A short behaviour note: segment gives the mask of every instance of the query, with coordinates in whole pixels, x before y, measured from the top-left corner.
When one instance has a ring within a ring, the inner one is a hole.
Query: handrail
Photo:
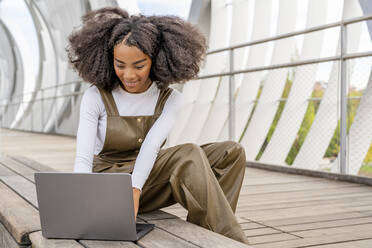
[[[345,60],[357,58],[367,57],[372,56],[372,51],[368,51],[370,52],[362,52],[347,54],[342,57],[340,55],[327,57],[316,59],[302,60],[302,61],[287,63],[280,64],[267,66],[263,66],[246,69],[238,70],[230,72],[227,72],[212,74],[201,76],[195,79],[204,79],[209,78],[226,76],[244,73],[255,72],[259,71],[276,69],[292,67],[311,64],[321,63],[339,60],[342,58]]]
[[[212,50],[207,53],[208,55],[211,54],[225,51],[232,50],[244,47],[249,46],[255,45],[268,42],[277,40],[291,37],[308,33],[319,31],[330,28],[337,27],[342,25],[346,25],[354,23],[372,19],[372,15],[367,15],[365,16],[357,17],[331,23],[310,28],[279,35],[271,37],[243,43],[236,45],[218,49]]]
[[[75,84],[82,83],[85,81],[81,80],[75,80],[77,81],[72,81],[60,84],[58,84],[42,88],[27,92],[19,93],[21,94],[16,94],[11,97],[5,98],[0,98],[0,102],[2,100],[13,98],[15,98],[30,94],[33,94],[40,91],[43,91],[51,89],[58,88],[64,86]]]

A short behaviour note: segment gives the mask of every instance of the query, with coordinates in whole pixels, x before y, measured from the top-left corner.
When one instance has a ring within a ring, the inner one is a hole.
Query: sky
[[[25,80],[28,80],[25,85],[31,88],[25,88],[25,92],[31,91],[36,76],[39,62],[39,58],[37,40],[35,29],[32,23],[30,15],[23,0],[2,0],[0,3],[0,17],[10,29],[18,44],[23,44],[19,47],[21,53],[25,59]],[[187,19],[191,3],[191,0],[137,0],[138,7],[142,14],[149,15],[165,15],[170,14],[179,16],[184,19]],[[329,44],[336,43],[338,38],[335,34],[337,29],[330,30],[325,31],[325,42],[323,47],[322,56],[332,56],[335,47]],[[328,14],[327,23],[333,22],[339,20],[341,13],[342,7],[339,0],[324,0],[328,2]],[[302,4],[298,4],[296,30],[304,29],[306,24],[306,4],[308,0],[301,0]],[[358,51],[366,51],[371,50],[372,45],[366,29],[366,25],[363,25],[363,30]],[[317,80],[328,81],[328,76],[331,66],[322,66],[317,74]],[[278,8],[278,1],[273,0],[273,20],[278,17],[275,14]],[[296,39],[299,51],[301,50],[303,37],[299,35]],[[271,36],[275,36],[275,25],[273,25],[271,32]],[[119,4],[125,4],[125,0],[119,0]],[[360,85],[357,87],[364,87],[364,85]],[[367,81],[363,79],[358,81]]]
[[[189,12],[191,4],[191,0],[155,0],[157,1],[151,0],[137,0],[138,6],[142,14],[147,15],[176,15],[186,20],[188,17]],[[124,0],[119,0],[122,1],[126,1]]]

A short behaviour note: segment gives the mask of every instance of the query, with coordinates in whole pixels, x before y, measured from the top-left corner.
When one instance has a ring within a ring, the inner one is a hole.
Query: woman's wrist
[[[136,187],[132,187],[133,190],[136,190],[141,193],[142,192],[141,189],[140,189]]]

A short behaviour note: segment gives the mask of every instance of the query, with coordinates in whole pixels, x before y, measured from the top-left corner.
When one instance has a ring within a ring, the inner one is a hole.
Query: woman
[[[69,36],[70,45],[67,49],[70,62],[84,80],[93,84],[85,92],[81,101],[79,126],[77,134],[77,148],[74,172],[123,172],[132,174],[133,195],[135,215],[172,205],[178,202],[188,210],[188,221],[244,243],[248,242],[234,215],[244,175],[245,161],[245,153],[241,146],[234,142],[211,143],[200,146],[190,143],[176,146],[165,149],[161,148],[175,122],[177,113],[182,105],[182,96],[180,92],[168,87],[170,83],[182,83],[196,77],[201,62],[206,52],[206,43],[205,38],[196,27],[175,16],[129,16],[127,12],[118,8],[103,8],[84,15],[82,27]]]

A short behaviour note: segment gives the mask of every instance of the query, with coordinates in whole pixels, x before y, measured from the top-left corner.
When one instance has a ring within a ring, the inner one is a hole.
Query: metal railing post
[[[71,114],[70,112],[71,116],[75,116],[74,114],[75,110],[74,112],[75,101],[74,96],[70,96]],[[70,128],[71,126],[71,130],[72,134],[74,132],[73,127],[74,126],[71,121],[71,125]]]
[[[41,131],[45,130],[44,129],[44,124],[45,120],[44,117],[45,119],[44,114],[44,89],[41,89]]]
[[[34,105],[32,105],[30,109],[31,114],[29,115],[31,115],[30,118],[30,130],[33,131],[34,131]],[[30,102],[29,100],[28,104]]]
[[[235,101],[234,97],[235,89],[235,82],[234,78],[235,76],[234,74],[230,74],[229,77],[229,139],[233,141],[235,140]],[[234,49],[230,49],[229,51],[229,55],[230,73],[234,72]]]
[[[344,56],[347,52],[347,27],[345,23],[342,23],[341,27],[341,31],[340,44],[341,42],[340,51],[340,77],[341,81],[340,86],[340,149],[339,154],[340,174],[348,174],[347,147],[347,90],[347,74],[346,61]]]
[[[4,118],[5,108],[6,104],[3,103],[6,101],[0,100],[1,104],[1,108],[0,119],[0,128],[3,127],[4,123],[3,122]]]

